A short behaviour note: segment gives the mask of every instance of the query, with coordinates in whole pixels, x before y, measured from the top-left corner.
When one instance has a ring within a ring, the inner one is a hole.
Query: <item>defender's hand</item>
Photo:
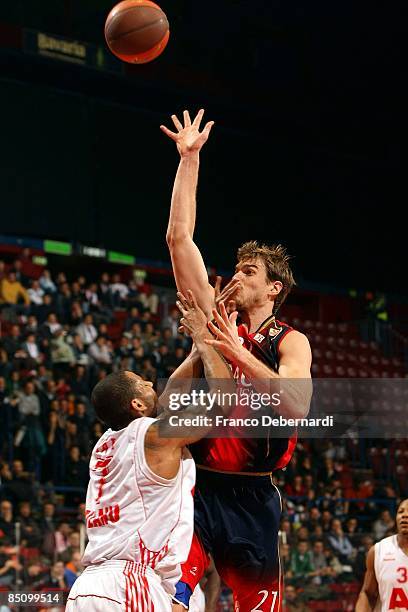
[[[236,311],[228,315],[225,305],[222,301],[220,304],[220,315],[214,308],[213,313],[214,321],[216,325],[212,322],[208,322],[208,327],[216,339],[213,338],[204,340],[205,343],[220,351],[225,358],[231,361],[233,361],[241,351],[247,351],[243,347],[240,341],[236,321],[239,313]]]
[[[175,114],[171,118],[178,132],[173,132],[163,125],[159,126],[161,130],[176,143],[179,152],[181,157],[185,157],[191,154],[199,152],[207,140],[214,122],[213,121],[207,122],[204,128],[201,132],[199,131],[202,118],[204,113],[204,109],[200,109],[192,124],[189,113],[186,109],[183,113],[184,127]]]
[[[205,337],[210,337],[207,327],[207,317],[198,305],[192,292],[188,289],[187,294],[187,298],[180,292],[176,293],[179,299],[176,304],[182,315],[180,322],[183,326],[184,330],[195,342],[199,341]]]

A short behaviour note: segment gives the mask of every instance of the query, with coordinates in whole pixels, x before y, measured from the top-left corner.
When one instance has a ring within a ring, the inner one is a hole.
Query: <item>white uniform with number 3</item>
[[[374,568],[379,590],[379,600],[375,608],[376,612],[385,612],[391,610],[408,610],[408,557],[398,545],[397,535],[393,535],[382,540],[375,545]]]
[[[187,558],[193,534],[193,501],[192,492],[195,482],[195,465],[188,450],[184,450],[177,476],[170,480],[159,477],[151,471],[145,459],[144,446],[145,434],[155,419],[143,417],[133,421],[128,427],[119,431],[108,430],[101,438],[93,450],[90,465],[90,481],[87,492],[86,507],[88,542],[83,559],[86,569],[73,585],[68,597],[66,612],[104,612],[108,609],[131,612],[171,611],[171,597],[175,591],[175,586],[181,575],[180,564]]]

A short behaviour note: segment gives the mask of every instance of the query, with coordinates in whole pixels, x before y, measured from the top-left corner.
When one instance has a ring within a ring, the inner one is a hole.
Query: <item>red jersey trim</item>
[[[80,594],[74,597],[68,597],[68,600],[74,601],[79,598],[82,597],[94,597],[99,598],[106,599],[115,603],[117,603],[121,606],[123,602],[120,602],[109,597],[100,595],[92,594],[88,594],[82,595],[84,594]]]

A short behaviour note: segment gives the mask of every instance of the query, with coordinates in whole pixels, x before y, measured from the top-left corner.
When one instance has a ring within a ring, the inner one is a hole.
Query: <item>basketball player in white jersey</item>
[[[186,437],[163,437],[163,430],[167,430],[167,435],[175,436],[174,428],[170,427],[170,418],[175,415],[166,411],[156,420],[157,396],[151,384],[128,370],[111,374],[97,384],[92,393],[92,400],[97,416],[109,427],[94,448],[90,462],[90,480],[87,493],[86,506],[88,542],[83,559],[86,568],[70,590],[66,612],[105,612],[109,610],[131,612],[170,612],[176,583],[181,575],[180,564],[187,559],[193,533],[193,501],[192,492],[195,482],[195,465],[185,445],[197,440],[208,432],[209,427],[193,431]],[[196,353],[183,363],[171,379],[192,377],[192,363],[201,359],[211,392],[220,392],[219,379],[230,379],[230,369],[220,355],[203,340],[212,336],[207,329],[207,320],[190,292],[187,300],[181,295],[183,323],[193,340]],[[205,407],[191,406],[181,413],[183,417],[205,414]]]
[[[370,549],[367,556],[367,569],[363,586],[356,605],[356,612],[369,612],[373,611],[384,612],[391,610],[398,611],[408,611],[408,499],[404,499],[398,506],[396,518],[397,534],[383,539]]]

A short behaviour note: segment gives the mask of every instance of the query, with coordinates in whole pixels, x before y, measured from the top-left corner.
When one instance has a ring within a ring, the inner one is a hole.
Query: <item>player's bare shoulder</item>
[[[280,354],[281,358],[280,363],[283,365],[290,363],[292,367],[296,369],[298,375],[304,377],[310,377],[310,371],[312,360],[312,354],[310,344],[307,336],[297,330],[293,329],[283,337],[279,347]]]

